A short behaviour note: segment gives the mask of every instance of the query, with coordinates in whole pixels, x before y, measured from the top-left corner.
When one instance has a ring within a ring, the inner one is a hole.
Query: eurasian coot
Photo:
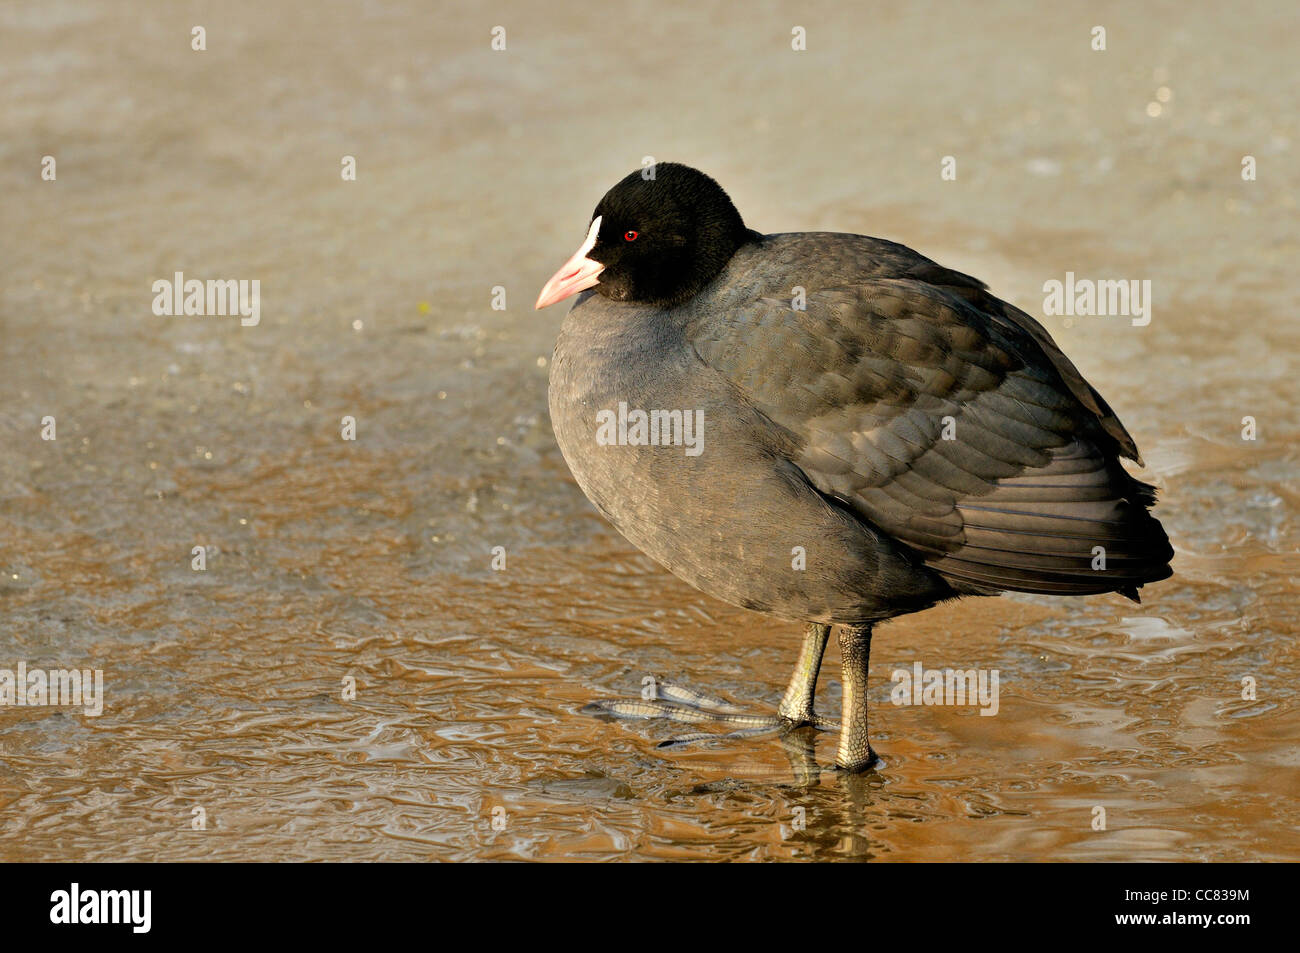
[[[749,229],[723,189],[708,176],[685,165],[664,163],[624,177],[596,206],[583,245],[542,289],[537,309],[581,293],[563,323],[551,367],[549,405],[557,442],[578,484],[603,515],[634,544],[685,581],[732,604],[809,624],[798,663],[776,719],[749,718],[700,698],[605,704],[607,712],[678,714],[693,709],[744,725],[816,725],[812,699],[831,625],[839,625],[845,697],[837,764],[852,771],[868,767],[875,758],[867,737],[866,686],[872,625],[955,597],[1017,591],[1066,595],[1119,592],[1136,600],[1141,585],[1171,576],[1172,548],[1161,526],[1148,512],[1155,490],[1124,471],[1121,456],[1141,463],[1135,443],[1115,414],[1033,318],[989,293],[984,284],[888,240],[838,233],[760,234]]]

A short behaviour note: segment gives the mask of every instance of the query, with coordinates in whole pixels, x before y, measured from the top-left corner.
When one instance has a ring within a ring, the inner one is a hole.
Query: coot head
[[[688,166],[675,163],[659,163],[649,169],[629,174],[606,193],[594,211],[585,243],[543,288],[535,307],[543,308],[588,288],[609,299],[671,308],[695,295],[723,269],[741,244],[760,238],[746,226],[727,194],[712,178]]]

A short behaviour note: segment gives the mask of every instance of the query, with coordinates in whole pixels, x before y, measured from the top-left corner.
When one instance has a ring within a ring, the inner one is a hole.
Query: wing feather
[[[816,488],[913,551],[950,581],[977,589],[1073,594],[1118,590],[1135,595],[1136,586],[1168,576],[1172,550],[1160,525],[1147,511],[1155,492],[1126,473],[1117,458],[1138,458],[1136,444],[1109,407],[1032,318],[991,296],[981,283],[887,243],[879,243],[896,272],[807,291],[804,311],[775,296],[764,297],[699,331],[694,344],[702,360],[723,375],[797,445],[792,459]],[[771,349],[746,348],[745,340],[760,329],[775,342],[781,365],[772,367]]]

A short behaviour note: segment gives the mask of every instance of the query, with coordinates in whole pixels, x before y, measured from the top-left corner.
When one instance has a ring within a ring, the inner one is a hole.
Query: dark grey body
[[[582,491],[629,541],[685,581],[731,603],[794,620],[859,626],[923,608],[955,595],[1017,589],[1072,594],[1122,589],[1167,575],[1168,542],[1139,499],[1144,490],[1118,467],[1117,454],[1137,456],[1135,446],[1112,413],[1032,320],[987,294],[980,283],[890,242],[850,235],[798,232],[744,245],[710,285],[678,308],[649,307],[584,292],[564,319],[551,370],[549,404],[558,444]],[[689,457],[682,446],[601,446],[596,441],[598,411],[616,410],[622,401],[631,409],[703,411],[703,453]],[[1100,575],[1087,572],[1087,553],[1099,538],[1114,549],[1114,568]],[[958,417],[959,441],[939,439],[944,415]],[[807,292],[806,312],[790,306],[794,284]],[[795,546],[806,551],[806,569],[793,568]]]

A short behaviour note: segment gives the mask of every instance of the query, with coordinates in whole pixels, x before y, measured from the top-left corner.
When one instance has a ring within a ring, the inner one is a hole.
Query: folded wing
[[[850,285],[808,290],[805,310],[795,310],[789,301],[766,297],[695,334],[695,346],[703,361],[723,375],[798,448],[793,458],[813,486],[906,546],[955,585],[974,591],[1013,590],[1060,594],[1120,591],[1135,598],[1138,585],[1170,576],[1171,547],[1159,523],[1147,513],[1155,491],[1126,473],[1118,457],[1137,458],[1137,447],[1114,414],[1033,319],[991,296],[978,281],[917,257],[895,276],[863,278]],[[762,333],[776,347],[745,348],[747,338]]]

